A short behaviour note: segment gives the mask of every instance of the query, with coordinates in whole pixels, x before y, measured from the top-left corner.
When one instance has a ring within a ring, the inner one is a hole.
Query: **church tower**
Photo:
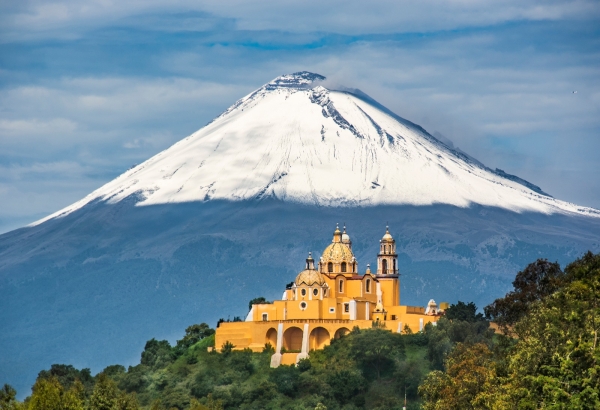
[[[377,276],[379,289],[382,293],[382,297],[381,301],[384,307],[399,305],[400,301],[399,274],[397,261],[396,246],[395,241],[389,231],[389,227],[386,226],[386,231],[380,242],[380,251],[377,258]],[[381,313],[386,317],[385,309],[382,309]],[[390,315],[395,317],[397,315]],[[395,319],[390,317],[393,321]]]
[[[395,241],[391,235],[389,231],[389,227],[386,226],[386,232],[383,237],[380,241],[380,251],[378,255],[377,275],[398,275],[397,258]]]

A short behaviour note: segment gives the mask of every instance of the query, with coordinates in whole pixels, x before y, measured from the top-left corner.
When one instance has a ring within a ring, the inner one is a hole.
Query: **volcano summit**
[[[45,219],[67,214],[94,200],[100,200],[114,203],[135,194],[139,199],[138,205],[145,205],[214,200],[241,201],[270,197],[285,201],[320,206],[428,205],[443,204],[465,207],[475,204],[503,208],[519,212],[572,213],[600,216],[596,210],[577,206],[552,198],[534,185],[499,171],[494,171],[443,144],[420,127],[397,116],[360,92],[336,91],[319,85],[326,77],[306,71],[279,77],[240,100],[205,127],[102,187],[81,201]]]
[[[324,76],[303,72],[279,77],[243,98],[203,128],[115,179],[76,203],[29,226],[0,236],[0,352],[0,374],[20,391],[31,385],[38,371],[60,361],[98,371],[110,363],[134,363],[146,340],[154,336],[174,340],[187,325],[233,315],[245,317],[249,300],[259,295],[275,300],[288,278],[297,274],[307,252],[323,249],[336,222],[345,223],[354,235],[353,251],[362,266],[372,263],[387,221],[396,241],[403,303],[425,305],[429,299],[474,301],[481,307],[506,292],[517,271],[539,257],[566,263],[588,250],[600,251],[600,211],[557,200],[523,179],[490,168],[441,142],[419,126],[401,118],[358,90],[327,88]]]

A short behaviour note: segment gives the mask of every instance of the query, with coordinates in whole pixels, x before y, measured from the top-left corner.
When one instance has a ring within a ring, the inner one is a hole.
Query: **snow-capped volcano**
[[[133,194],[138,195],[138,205],[160,204],[218,199],[238,201],[272,196],[285,201],[326,206],[420,205],[443,204],[465,207],[474,204],[504,208],[514,211],[534,211],[548,214],[562,212],[600,216],[600,212],[554,199],[533,185],[499,171],[493,171],[439,141],[420,127],[397,116],[360,92],[339,91],[319,85],[326,77],[308,72],[300,72],[276,78],[237,102],[205,127],[108,183],[82,200],[44,219],[67,214],[96,199],[117,202]]]

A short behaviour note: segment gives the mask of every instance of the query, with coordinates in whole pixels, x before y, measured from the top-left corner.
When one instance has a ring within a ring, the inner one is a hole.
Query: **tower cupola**
[[[386,231],[382,238],[380,242],[380,251],[378,255],[377,275],[398,275],[396,247],[395,241],[389,231],[389,226],[386,226]]]
[[[336,223],[336,228],[333,235],[333,239],[332,241],[333,243],[337,243],[342,242],[342,233],[339,229],[339,225],[337,224]]]
[[[312,257],[312,252],[309,252],[308,257],[306,260],[306,269],[309,270],[315,270],[314,260]]]
[[[347,234],[345,225],[344,224],[342,235],[342,243],[343,243],[349,247],[351,250],[352,246],[352,243],[349,235]]]

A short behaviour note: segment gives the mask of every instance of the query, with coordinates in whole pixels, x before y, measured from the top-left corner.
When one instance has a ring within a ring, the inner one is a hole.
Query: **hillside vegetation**
[[[184,337],[173,346],[166,341],[151,340],[147,342],[138,365],[127,368],[120,365],[109,366],[93,377],[88,369],[79,370],[67,365],[55,365],[39,374],[30,396],[22,403],[16,400],[16,391],[6,384],[0,392],[0,410],[132,410],[141,408],[154,410],[251,409],[401,409],[406,396],[409,409],[473,409],[600,408],[600,349],[598,345],[598,331],[600,327],[600,256],[588,253],[562,270],[558,264],[542,260],[536,261],[517,274],[513,290],[484,309],[486,315],[479,314],[474,303],[457,302],[435,326],[428,325],[421,334],[397,334],[378,327],[366,330],[355,329],[323,350],[311,352],[310,359],[303,360],[296,366],[268,367],[273,348],[267,344],[262,354],[236,350],[228,343],[209,352],[214,343],[214,331],[204,324],[188,326]],[[489,319],[498,324],[503,333],[495,335],[489,326]]]

